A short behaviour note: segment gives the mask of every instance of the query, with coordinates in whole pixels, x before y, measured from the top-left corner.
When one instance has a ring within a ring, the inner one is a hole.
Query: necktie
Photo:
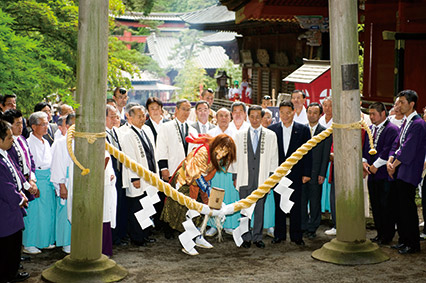
[[[314,128],[312,127],[310,127],[311,131],[311,139],[314,135]]]
[[[152,172],[156,173],[155,162],[154,154],[151,143],[150,143],[148,138],[144,132],[145,131],[141,131],[140,134],[140,135],[142,139],[142,143],[145,151],[149,169]]]
[[[202,125],[202,129],[201,133],[204,134],[206,133],[206,125]]]
[[[374,140],[376,140],[378,128],[377,126],[374,126],[373,139]]]
[[[258,143],[258,131],[256,128],[254,131],[253,146],[253,152],[256,153],[256,151]]]

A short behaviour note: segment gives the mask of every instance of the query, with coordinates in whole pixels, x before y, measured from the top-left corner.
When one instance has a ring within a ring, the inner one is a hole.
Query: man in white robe
[[[306,109],[304,105],[306,100],[306,96],[304,92],[300,90],[294,90],[291,95],[291,102],[293,103],[295,112],[294,118],[293,120],[297,122],[305,125],[309,122],[307,116]]]
[[[242,131],[246,130],[250,127],[250,123],[246,122],[247,115],[246,112],[246,107],[245,103],[239,101],[232,103],[231,108],[232,120],[230,124],[229,125],[230,130],[234,131],[236,132],[241,130]]]
[[[185,158],[189,152],[193,149],[194,145],[186,142],[185,137],[189,135],[197,136],[197,132],[194,128],[189,126],[187,122],[191,106],[188,100],[184,99],[177,102],[175,112],[176,117],[174,120],[164,123],[159,132],[157,137],[156,154],[156,158],[161,172],[161,176],[164,181],[168,182],[170,177],[173,175],[179,165]]]
[[[56,199],[56,224],[55,228],[56,242],[56,246],[63,246],[62,250],[66,253],[70,254],[71,234],[72,199],[73,177],[73,163],[67,149],[67,134],[55,140],[52,146],[51,181],[55,187]],[[65,119],[65,125],[67,129],[75,123],[75,114],[69,114]]]
[[[237,151],[237,161],[231,167],[230,171],[235,174],[233,177],[241,199],[245,198],[249,195],[271,175],[278,166],[278,151],[276,135],[271,131],[261,126],[262,115],[264,111],[260,106],[256,105],[249,108],[249,118],[251,126],[248,130],[240,131],[235,135],[235,140]],[[263,219],[265,197],[257,201],[254,212],[254,224],[253,231],[249,231],[243,235],[243,247],[250,248],[252,240],[259,249],[266,247],[262,240]]]
[[[146,118],[145,108],[142,106],[135,106],[130,109],[128,117],[129,129],[123,137],[121,144],[123,152],[132,159],[144,167],[155,173],[159,171],[155,160],[154,145],[154,139],[152,133],[148,127],[143,128]],[[146,246],[147,242],[155,242],[155,239],[148,238],[148,231],[143,230],[134,214],[142,209],[140,201],[146,193],[145,192],[149,185],[134,172],[127,168],[123,168],[123,188],[126,188],[126,194],[129,211],[128,218],[128,230],[130,238],[133,244],[140,246]]]

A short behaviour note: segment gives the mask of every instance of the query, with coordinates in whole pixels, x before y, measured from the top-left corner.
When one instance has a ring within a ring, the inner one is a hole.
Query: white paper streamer
[[[193,218],[198,216],[201,214],[194,210],[188,210],[186,214],[186,221],[182,223],[183,226],[185,230],[182,234],[179,235],[179,239],[181,244],[186,251],[189,251],[194,248],[196,244],[193,239],[200,235],[200,232],[194,224],[192,220]]]
[[[158,189],[152,186],[147,186],[146,191],[147,195],[140,200],[141,206],[142,204],[142,209],[139,211],[135,213],[135,216],[142,229],[146,229],[148,227],[153,225],[153,222],[150,217],[156,213],[155,207],[154,209],[154,204],[160,201],[160,199],[157,193],[158,193]]]
[[[240,224],[237,228],[233,230],[233,237],[234,241],[239,248],[241,246],[243,242],[242,235],[248,232],[249,230],[249,221],[252,217],[254,209],[256,204],[252,204],[249,208],[243,209],[242,208],[241,213],[242,217],[239,219],[240,223]]]
[[[294,203],[294,202],[290,200],[290,197],[294,190],[288,187],[292,184],[292,181],[286,177],[283,177],[280,181],[279,183],[274,189],[275,192],[281,195],[280,202],[280,207],[283,212],[288,213],[289,213]]]

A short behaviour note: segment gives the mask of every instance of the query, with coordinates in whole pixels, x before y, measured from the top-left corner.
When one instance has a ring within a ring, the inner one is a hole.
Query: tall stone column
[[[364,208],[364,200],[362,176],[362,156],[361,133],[360,129],[335,128],[333,129],[334,157],[334,171],[336,194],[336,219],[337,237],[330,242],[325,244],[322,248],[313,252],[312,256],[317,259],[338,264],[367,264],[385,261],[389,258],[381,251],[377,245],[366,239]],[[332,99],[333,105],[333,122],[337,124],[351,124],[359,121],[361,117],[360,112],[360,101],[358,67],[358,37],[357,26],[358,22],[357,7],[357,0],[329,0],[330,38],[332,87],[333,95]]]

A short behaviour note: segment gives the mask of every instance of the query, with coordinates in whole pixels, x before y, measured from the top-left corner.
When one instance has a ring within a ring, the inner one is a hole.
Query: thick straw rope
[[[179,192],[175,189],[169,184],[161,180],[157,174],[153,173],[137,163],[131,159],[121,151],[116,148],[108,143],[106,143],[106,150],[119,161],[125,166],[135,172],[147,182],[158,189],[160,191],[166,193],[164,194],[176,201],[180,204],[185,206],[189,209],[194,210],[201,212],[203,208],[203,204],[196,201],[188,196],[186,196]]]
[[[360,121],[352,124],[337,124],[333,123],[333,125],[319,134],[313,137],[294,152],[285,162],[281,164],[269,178],[246,198],[235,203],[234,208],[234,212],[249,207],[267,194],[296,163],[314,147],[323,140],[331,135],[333,128],[356,129],[364,128],[367,132],[370,140],[370,147],[374,146],[372,140],[371,132],[364,121]],[[106,142],[106,150],[125,166],[135,172],[148,183],[156,187],[160,191],[164,192],[166,196],[170,197],[174,200],[192,210],[195,210],[201,213],[204,204],[199,203],[195,200],[179,192],[169,184],[164,182],[155,174],[138,164],[116,148]],[[90,169],[85,169],[76,159],[72,151],[71,143],[74,132],[74,125],[68,130],[70,131],[67,140],[67,147],[71,157],[78,167],[84,171]]]

